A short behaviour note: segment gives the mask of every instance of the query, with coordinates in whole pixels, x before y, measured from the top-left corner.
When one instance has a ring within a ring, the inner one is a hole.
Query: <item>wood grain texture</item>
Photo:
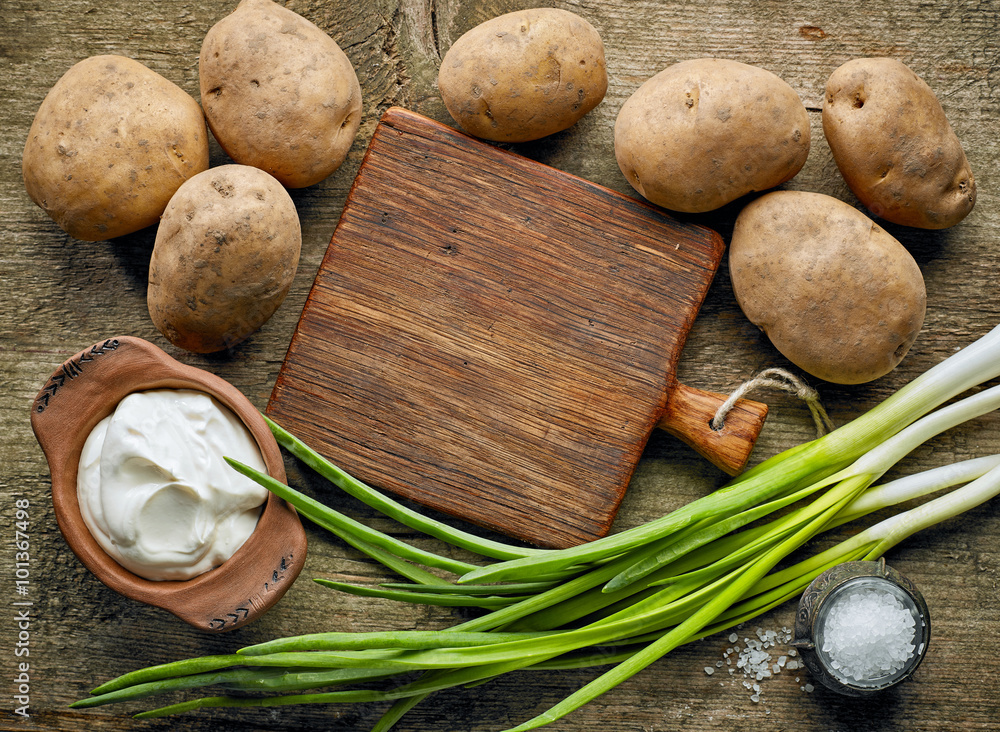
[[[746,399],[738,399],[727,409],[728,396],[717,394],[680,384],[672,391],[658,426],[679,439],[729,475],[737,475],[746,467],[762,428],[768,412],[768,405]],[[721,426],[715,425],[721,419]]]
[[[312,576],[370,584],[391,579],[380,567],[311,526],[304,574],[261,620],[223,636],[205,637],[163,611],[129,601],[99,583],[67,549],[48,501],[48,472],[29,423],[30,404],[47,377],[70,355],[110,334],[125,333],[150,339],[181,360],[219,374],[264,408],[375,125],[383,111],[396,104],[449,124],[434,83],[440,58],[465,29],[501,13],[542,3],[532,0],[288,0],[285,4],[323,27],[343,47],[359,72],[365,103],[363,127],[345,165],[326,181],[292,194],[303,225],[303,256],[290,295],[269,323],[233,352],[209,358],[178,352],[158,334],[146,315],[145,290],[152,230],[102,244],[68,240],[26,196],[20,176],[20,156],[32,118],[45,93],[66,69],[88,54],[119,53],[138,59],[194,95],[200,42],[209,27],[235,7],[235,0],[103,0],[0,0],[0,67],[5,72],[0,113],[0,268],[0,503],[4,601],[0,627],[0,727],[33,732],[128,731],[368,730],[383,710],[376,705],[286,707],[280,710],[209,710],[177,719],[135,721],[140,704],[75,712],[66,706],[98,683],[140,666],[232,649],[284,635],[330,630],[375,630],[446,627],[468,616],[462,611],[413,607],[336,594],[309,581]],[[554,0],[549,4],[582,14],[597,27],[605,42],[610,81],[606,100],[569,131],[512,149],[535,160],[629,195],[611,147],[613,121],[622,103],[644,80],[676,60],[715,55],[765,67],[790,82],[810,111],[813,147],[805,167],[786,187],[828,193],[857,205],[834,166],[818,120],[823,87],[832,70],[852,57],[885,54],[906,62],[934,88],[969,157],[980,189],[976,210],[952,231],[926,232],[887,227],[916,256],[928,288],[928,313],[921,336],[897,370],[872,384],[844,387],[812,382],[834,423],[842,425],[1000,321],[1000,134],[1000,5],[994,0],[834,0],[818,3],[801,0]],[[562,732],[692,732],[794,729],[803,732],[980,732],[997,729],[1000,620],[1000,512],[995,501],[903,543],[886,560],[919,585],[935,625],[929,654],[911,682],[877,701],[859,703],[800,688],[808,678],[782,674],[763,683],[762,703],[754,704],[740,680],[702,670],[720,659],[728,643],[723,635],[682,647],[621,686],[546,729]],[[676,373],[681,382],[725,394],[765,367],[790,366],[738,311],[723,261],[685,345]],[[537,714],[598,675],[590,671],[514,675],[477,688],[444,693],[418,706],[396,727],[400,732],[494,732]],[[650,520],[723,484],[727,477],[679,441],[659,430],[652,433],[611,531]],[[990,415],[941,436],[906,458],[890,477],[1000,450],[1000,418]],[[754,463],[815,435],[808,409],[795,396],[770,389],[749,395],[770,405],[768,418],[751,459]],[[16,498],[31,501],[30,657],[14,657],[19,631],[12,608],[15,553],[10,539]],[[341,511],[429,549],[439,545],[388,522],[325,485],[295,462],[286,459],[289,481]],[[15,718],[12,697],[17,661],[31,662],[30,719]],[[684,218],[713,227],[728,241],[739,203],[709,215]],[[794,609],[786,603],[744,629],[791,627]],[[214,145],[213,165],[227,161]]]
[[[271,417],[356,477],[455,516],[541,546],[564,547],[606,535],[651,430],[660,422],[676,383],[674,375],[681,348],[724,252],[722,238],[707,228],[678,222],[648,205],[461,134],[423,116],[396,107],[385,112],[368,149],[293,338],[267,410]]]

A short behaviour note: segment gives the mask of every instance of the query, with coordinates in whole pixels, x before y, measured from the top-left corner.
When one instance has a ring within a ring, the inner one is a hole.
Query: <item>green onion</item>
[[[422,515],[379,492],[332,464],[264,415],[265,420],[279,444],[312,469],[348,494],[408,527],[486,557],[501,559],[531,556],[540,550],[510,545],[478,537]]]
[[[364,551],[364,547],[373,547],[386,550],[391,555],[421,563],[428,567],[442,569],[453,572],[464,572],[474,569],[473,565],[420,549],[370,528],[292,489],[268,475],[255,470],[233,459],[226,458],[227,462],[238,471],[252,478],[261,485],[289,503],[316,524]]]
[[[840,485],[862,483],[861,490],[868,487],[898,461],[932,436],[1000,407],[1000,386],[996,386],[934,412],[909,425],[863,455],[850,466],[796,494],[810,493],[828,487],[835,482]],[[606,588],[611,591],[647,574],[668,559],[677,555],[673,552],[667,551],[637,563],[611,580]],[[819,497],[813,504],[783,521],[786,526],[802,521],[825,508],[826,497]],[[690,536],[684,553],[701,546]],[[743,514],[752,514],[740,522],[742,526],[757,517],[752,510]],[[700,532],[710,538],[720,535],[709,528]],[[827,496],[836,494],[836,488],[830,488]],[[724,521],[727,529],[732,524]],[[769,536],[759,540],[765,542]]]
[[[407,602],[476,607],[483,614],[444,630],[314,634],[278,639],[222,656],[209,656],[140,669],[99,686],[79,707],[141,699],[168,692],[221,686],[232,694],[202,697],[145,712],[139,716],[164,716],[206,707],[393,702],[374,729],[384,732],[424,698],[441,689],[475,686],[512,671],[609,666],[605,672],[542,714],[512,729],[520,731],[541,727],[574,711],[684,643],[736,626],[799,595],[817,575],[843,561],[875,559],[912,534],[989,500],[1000,492],[1000,456],[981,457],[879,484],[880,477],[918,446],[942,432],[1000,407],[1000,386],[988,388],[942,407],[957,395],[1000,375],[1000,330],[996,329],[908,384],[865,415],[819,439],[792,448],[759,464],[721,489],[648,524],[565,550],[530,549],[483,539],[425,517],[344,473],[268,419],[278,443],[336,486],[402,524],[475,555],[467,562],[422,549],[367,527],[246,466],[232,461],[233,466],[294,505],[303,517],[326,529],[409,581],[360,587],[322,578],[316,581],[335,590]],[[920,500],[924,502],[861,529],[839,544],[779,568],[783,561],[821,533],[880,511]],[[362,688],[313,691],[348,684]],[[363,688],[372,679],[380,688]]]
[[[417,592],[413,591],[359,586],[323,579],[315,579],[317,583],[330,588],[359,596],[374,597],[430,605],[457,607],[479,607],[483,608],[498,607],[504,607],[515,603],[524,598],[520,596],[509,597],[496,595],[484,596],[480,594],[470,595],[453,593]]]

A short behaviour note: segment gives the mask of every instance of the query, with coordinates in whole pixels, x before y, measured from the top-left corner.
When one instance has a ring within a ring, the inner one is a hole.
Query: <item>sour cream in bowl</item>
[[[188,389],[161,389],[131,393],[118,403],[113,412],[97,424],[84,443],[77,478],[78,501],[84,521],[102,548],[126,569],[149,580],[187,580],[223,564],[245,543],[255,529],[269,491],[227,465],[224,457],[231,457],[264,473],[267,469],[257,444],[245,425],[227,408],[205,392]]]
[[[78,558],[104,584],[129,598],[165,609],[203,632],[224,632],[247,624],[267,611],[279,600],[301,571],[307,549],[305,533],[295,509],[224,463],[231,457],[281,481],[286,481],[282,454],[263,416],[239,390],[215,374],[181,363],[144,339],[124,336],[100,342],[65,361],[46,382],[32,404],[31,424],[50,467],[53,507],[61,532]]]

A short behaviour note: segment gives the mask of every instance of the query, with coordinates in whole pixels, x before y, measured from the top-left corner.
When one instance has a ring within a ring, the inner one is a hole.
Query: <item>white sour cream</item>
[[[221,564],[240,548],[255,528],[268,491],[229,466],[222,458],[229,457],[266,472],[259,448],[248,429],[234,414],[206,393],[192,390],[163,389],[129,394],[88,436],[80,460],[77,485],[81,515],[96,540],[108,554],[132,573],[151,580],[182,580],[192,578]]]

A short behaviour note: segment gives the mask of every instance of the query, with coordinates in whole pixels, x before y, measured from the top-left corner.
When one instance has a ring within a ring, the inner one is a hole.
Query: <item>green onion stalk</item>
[[[270,419],[265,418],[280,446],[336,486],[399,523],[473,555],[472,562],[414,546],[373,529],[246,465],[230,460],[232,466],[292,504],[304,516],[406,580],[364,587],[320,578],[317,583],[339,591],[406,602],[478,609],[482,614],[446,629],[355,633],[323,632],[283,638],[238,649],[235,653],[187,659],[139,669],[102,684],[74,708],[137,700],[168,692],[215,688],[229,693],[195,698],[139,713],[139,717],[157,717],[212,707],[269,707],[292,704],[385,703],[389,707],[373,729],[384,732],[424,698],[443,689],[474,686],[516,670],[539,671],[591,667],[610,667],[556,705],[507,732],[536,729],[573,712],[681,645],[735,627],[799,595],[818,574],[844,561],[875,559],[912,534],[983,503],[1000,492],[1000,456],[979,457],[879,484],[884,474],[918,446],[949,429],[1000,408],[1000,385],[955,398],[1000,376],[1000,326],[910,382],[867,413],[828,434],[769,458],[718,490],[646,524],[568,549],[538,549],[486,539],[426,516],[373,489],[338,468]],[[889,508],[897,513],[865,527],[835,546],[810,554],[806,546],[816,535]]]

